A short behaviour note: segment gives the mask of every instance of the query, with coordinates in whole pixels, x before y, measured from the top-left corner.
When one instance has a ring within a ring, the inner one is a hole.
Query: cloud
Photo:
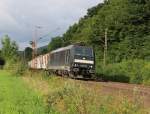
[[[39,30],[39,35],[43,35],[49,33],[50,33],[48,38],[47,36],[47,41],[52,37],[54,36],[63,34],[68,28],[69,26],[78,21],[80,17],[81,17],[87,13],[87,9],[103,1],[101,0],[0,0],[0,37],[5,34],[8,34],[15,40],[20,43],[20,49],[22,49],[27,46],[28,46],[28,42],[33,39],[31,38],[34,36],[35,26],[38,25],[42,26],[42,29]]]
[[[11,16],[7,10],[7,8],[5,2],[1,2],[3,3],[0,3],[0,31],[8,31],[12,29],[7,27],[9,26],[10,27],[16,27],[15,30],[18,26],[18,25],[15,19]]]

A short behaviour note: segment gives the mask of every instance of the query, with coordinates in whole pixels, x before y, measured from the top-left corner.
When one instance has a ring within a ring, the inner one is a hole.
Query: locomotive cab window
[[[86,47],[79,46],[75,47],[75,55],[84,56],[88,57],[86,56],[90,57],[93,57],[94,56],[92,48]]]

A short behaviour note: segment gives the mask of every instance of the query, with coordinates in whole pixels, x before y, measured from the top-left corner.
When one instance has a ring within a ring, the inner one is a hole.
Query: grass
[[[43,96],[47,109],[52,109],[47,113],[57,114],[149,114],[149,109],[144,109],[144,108],[141,102],[136,98],[132,100],[130,100],[125,96],[119,96],[121,95],[115,96],[105,95],[101,94],[99,90],[101,88],[93,88],[85,86],[85,84],[80,83],[80,82],[68,79],[64,79],[57,77],[45,77],[43,73],[35,73],[30,76],[32,74],[28,73],[28,77],[26,77],[25,80],[30,86],[32,88],[37,91],[40,91]],[[42,88],[46,87],[48,91],[46,91]],[[138,99],[140,99],[139,95],[138,97],[137,95]]]
[[[45,114],[45,109],[41,96],[29,89],[25,84],[20,77],[12,76],[8,73],[5,71],[1,71],[0,69],[0,114]]]
[[[52,81],[55,79],[51,79],[50,83],[52,83],[57,85],[58,84],[62,84],[57,88],[53,89],[47,96],[47,97],[46,101],[48,106],[52,107],[56,110],[59,111],[60,114],[145,114],[149,113],[145,111],[141,103],[139,102],[132,101],[127,98],[124,96],[111,96],[107,95],[105,96],[100,93],[98,93],[99,91],[93,88],[94,89],[90,88],[90,89],[83,86],[82,84],[76,83],[73,81],[67,81],[64,83],[63,84],[58,82],[57,84],[56,84],[56,81]]]
[[[93,88],[82,83],[81,82],[68,79],[64,79],[57,77],[48,77],[43,74],[44,73],[37,72],[39,73],[34,73],[28,72],[22,77],[17,77],[10,74],[5,71],[0,71],[0,114],[149,114],[147,109],[144,109],[139,99],[140,99],[138,95],[136,99],[130,100],[124,96],[115,96],[105,95],[101,94],[99,90],[101,88],[97,88],[95,87]]]

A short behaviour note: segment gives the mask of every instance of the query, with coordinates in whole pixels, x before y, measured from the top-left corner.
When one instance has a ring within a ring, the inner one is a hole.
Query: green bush
[[[16,65],[15,72],[16,75],[22,76],[27,69],[27,67],[26,63],[22,62],[18,62]]]
[[[4,67],[4,70],[7,70],[13,74],[18,76],[22,76],[28,68],[27,69],[27,64],[25,62],[21,61],[11,62],[13,61],[7,61]]]
[[[143,84],[148,85],[150,85],[150,63],[147,63],[141,70],[142,73],[144,77],[143,78]]]
[[[97,70],[97,74],[101,76],[104,80],[108,80],[122,82],[127,82],[139,84],[149,84],[150,82],[150,62],[149,62],[142,60],[134,59],[136,60],[132,60],[124,61],[120,63],[110,64],[108,65],[104,68],[100,68],[100,70]]]

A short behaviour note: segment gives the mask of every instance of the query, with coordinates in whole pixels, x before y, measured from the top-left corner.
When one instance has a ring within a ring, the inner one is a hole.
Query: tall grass
[[[107,95],[105,96],[102,95],[96,90],[91,89],[83,87],[83,86],[72,81],[68,82],[66,82],[62,85],[59,86],[59,88],[56,88],[49,92],[50,93],[46,96],[46,100],[47,106],[52,108],[55,110],[57,110],[57,113],[62,114],[149,114],[144,109],[141,102],[136,100],[136,99],[132,101],[125,97],[121,96],[115,96],[117,97]]]
[[[32,86],[32,83],[28,82],[29,83],[30,83],[32,87],[38,91],[44,92],[43,96],[45,104],[47,109],[47,113],[52,114],[148,114],[148,110],[143,108],[143,105],[141,101],[139,95],[138,97],[135,90],[135,98],[133,99],[132,100],[126,97],[121,95],[115,96],[105,95],[101,94],[101,90],[100,92],[101,87],[95,87],[93,88],[89,86],[91,85],[86,86],[80,82],[64,78],[65,79],[61,78],[52,76],[48,77],[44,77],[44,73],[33,73],[31,78],[32,82],[35,80],[34,83],[38,82],[37,83],[39,86],[38,79],[46,82],[42,85],[45,87],[45,84],[48,84],[48,89],[49,89],[45,95],[45,92],[40,89],[38,89],[38,86],[34,86],[35,84]],[[136,99],[138,98],[139,100]]]
[[[144,109],[139,97],[138,95],[132,102],[129,98],[122,96],[115,96],[103,95],[96,89],[88,88],[83,85],[72,80],[66,79],[50,76],[50,77],[46,76],[44,72],[35,72],[37,73],[25,72],[22,67],[18,67],[19,71],[18,69],[20,75],[24,74],[28,76],[27,78],[30,78],[28,82],[25,86],[19,78],[21,77],[16,77],[18,81],[13,78],[13,84],[11,83],[10,85],[17,85],[11,87],[19,88],[13,92],[17,94],[15,95],[10,92],[11,97],[9,95],[5,98],[16,98],[13,100],[9,100],[5,105],[1,105],[3,110],[0,110],[3,114],[18,114],[22,113],[32,114],[148,114],[148,111]],[[101,66],[101,70],[98,72],[103,74],[104,78],[108,78],[115,81],[121,81],[133,83],[140,83],[149,84],[149,63],[141,60],[136,60],[132,61],[126,61],[117,64],[109,65],[104,70]],[[34,89],[41,94],[36,94],[30,90],[25,87],[28,85],[32,89]],[[43,102],[41,96],[43,95],[44,103]],[[8,82],[2,81],[4,82],[9,85]],[[0,93],[5,90],[0,91]],[[42,94],[40,93],[44,92],[43,94]],[[0,102],[1,104],[1,99]]]

